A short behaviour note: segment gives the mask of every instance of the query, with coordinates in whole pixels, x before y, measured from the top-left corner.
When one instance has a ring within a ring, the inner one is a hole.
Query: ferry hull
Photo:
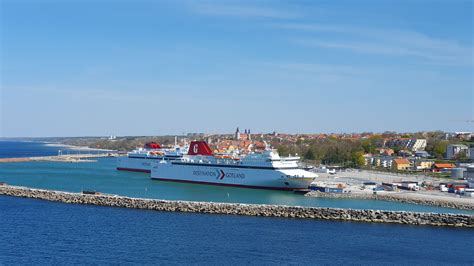
[[[138,158],[122,157],[118,157],[117,160],[117,165],[116,169],[118,170],[127,171],[137,172],[150,173],[151,171],[153,159]]]
[[[286,190],[307,189],[316,176],[316,175],[300,169],[268,169],[270,168],[255,169],[198,165],[175,165],[172,163],[155,163],[151,171],[151,178],[157,180],[201,184],[223,186],[232,186],[248,188]]]

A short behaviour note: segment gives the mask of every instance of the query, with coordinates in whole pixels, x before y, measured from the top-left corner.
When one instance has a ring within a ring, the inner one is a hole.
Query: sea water
[[[0,182],[5,182],[9,184],[37,188],[77,192],[84,190],[93,190],[105,193],[134,197],[174,200],[204,201],[238,203],[272,204],[296,206],[328,207],[341,208],[389,210],[402,210],[409,211],[463,213],[474,214],[474,211],[460,210],[448,208],[385,201],[367,200],[341,199],[314,198],[286,191],[281,191],[228,187],[180,183],[152,180],[149,174],[123,171],[116,170],[116,158],[98,158],[96,162],[73,163],[67,162],[36,162],[0,163]],[[23,145],[19,142],[18,146]]]
[[[23,264],[41,265],[48,264],[279,264],[375,264],[472,265],[474,261],[472,246],[474,239],[474,229],[453,228],[295,219],[164,212],[82,205],[73,205],[39,200],[0,196],[0,265]],[[207,201],[280,204],[290,205],[450,212],[467,212],[458,210],[400,203],[357,200],[337,200],[309,198],[287,192],[220,187],[152,181],[147,174],[116,171],[114,158],[103,158],[94,163],[33,162],[0,164],[0,181],[15,185],[79,192],[83,189],[92,189],[108,193],[139,197]],[[45,155],[43,151],[34,151],[29,156],[36,154]],[[0,141],[0,151],[7,155]]]
[[[0,196],[0,224],[2,232],[0,239],[0,264],[38,265],[53,264],[199,264],[207,265],[261,264],[354,264],[358,265],[377,264],[405,265],[409,264],[426,265],[472,265],[474,261],[472,246],[474,239],[474,229],[347,222],[296,219],[165,212],[68,204],[29,199]]]
[[[25,141],[20,141],[0,140],[0,158],[17,158],[39,156],[51,156],[58,155],[59,150],[61,150],[63,154],[70,154],[93,153],[97,153],[98,150],[89,149],[87,150],[79,149],[72,147],[50,146],[47,142]]]

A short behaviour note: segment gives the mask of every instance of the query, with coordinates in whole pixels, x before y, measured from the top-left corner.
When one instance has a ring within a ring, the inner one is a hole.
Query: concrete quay
[[[378,192],[375,194],[372,192],[336,193],[328,193],[316,191],[312,191],[305,194],[305,196],[310,197],[323,198],[346,199],[378,200],[399,202],[413,204],[428,205],[449,208],[469,210],[474,210],[474,198],[460,198],[450,197],[443,195],[431,195],[419,192]]]
[[[362,210],[329,208],[300,207],[273,205],[223,203],[180,201],[155,200],[106,195],[95,195],[36,189],[0,184],[0,195],[30,198],[74,204],[83,204],[114,207],[142,209],[161,211],[191,212],[195,213],[218,214],[275,217],[348,221],[403,224],[414,225],[446,226],[457,227],[465,227],[474,228],[474,215],[435,213],[425,213],[398,211]]]

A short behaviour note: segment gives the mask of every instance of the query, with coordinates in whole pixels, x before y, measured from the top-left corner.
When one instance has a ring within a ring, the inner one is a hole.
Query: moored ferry
[[[142,148],[138,148],[132,151],[127,153],[127,156],[117,158],[117,170],[129,171],[150,173],[152,166],[152,162],[157,161],[170,161],[178,159],[182,157],[185,152],[181,147],[177,146],[173,149],[164,149],[157,143],[148,143]]]
[[[213,185],[269,189],[288,190],[307,189],[311,183],[318,175],[305,170],[298,165],[300,157],[280,157],[276,150],[272,149],[267,149],[262,152],[255,152],[239,157],[215,156],[205,141],[193,141],[190,146],[187,154],[175,160],[158,160],[154,162],[151,171],[151,178],[156,180],[182,182]]]

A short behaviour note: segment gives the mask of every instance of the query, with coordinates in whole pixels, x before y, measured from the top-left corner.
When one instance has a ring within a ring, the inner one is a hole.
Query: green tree
[[[375,153],[376,149],[376,146],[373,141],[369,139],[364,139],[366,140],[362,140],[361,145],[365,152],[368,153]]]
[[[467,160],[468,158],[466,151],[461,151],[456,155],[456,159],[459,160],[464,161],[462,160]]]
[[[288,147],[284,145],[279,145],[281,146],[278,146],[277,150],[280,156],[288,156],[289,154],[289,149]]]
[[[397,155],[401,150],[401,148],[399,147],[394,147],[392,148]]]
[[[435,142],[433,149],[433,154],[435,157],[439,159],[443,158],[446,151],[447,145],[448,145],[448,141],[440,141],[436,143]]]
[[[315,160],[315,156],[312,150],[310,149],[308,149],[304,156],[305,159],[310,160]]]
[[[364,166],[365,165],[365,161],[364,154],[362,151],[357,151],[352,154],[352,161],[355,166],[360,167]]]

